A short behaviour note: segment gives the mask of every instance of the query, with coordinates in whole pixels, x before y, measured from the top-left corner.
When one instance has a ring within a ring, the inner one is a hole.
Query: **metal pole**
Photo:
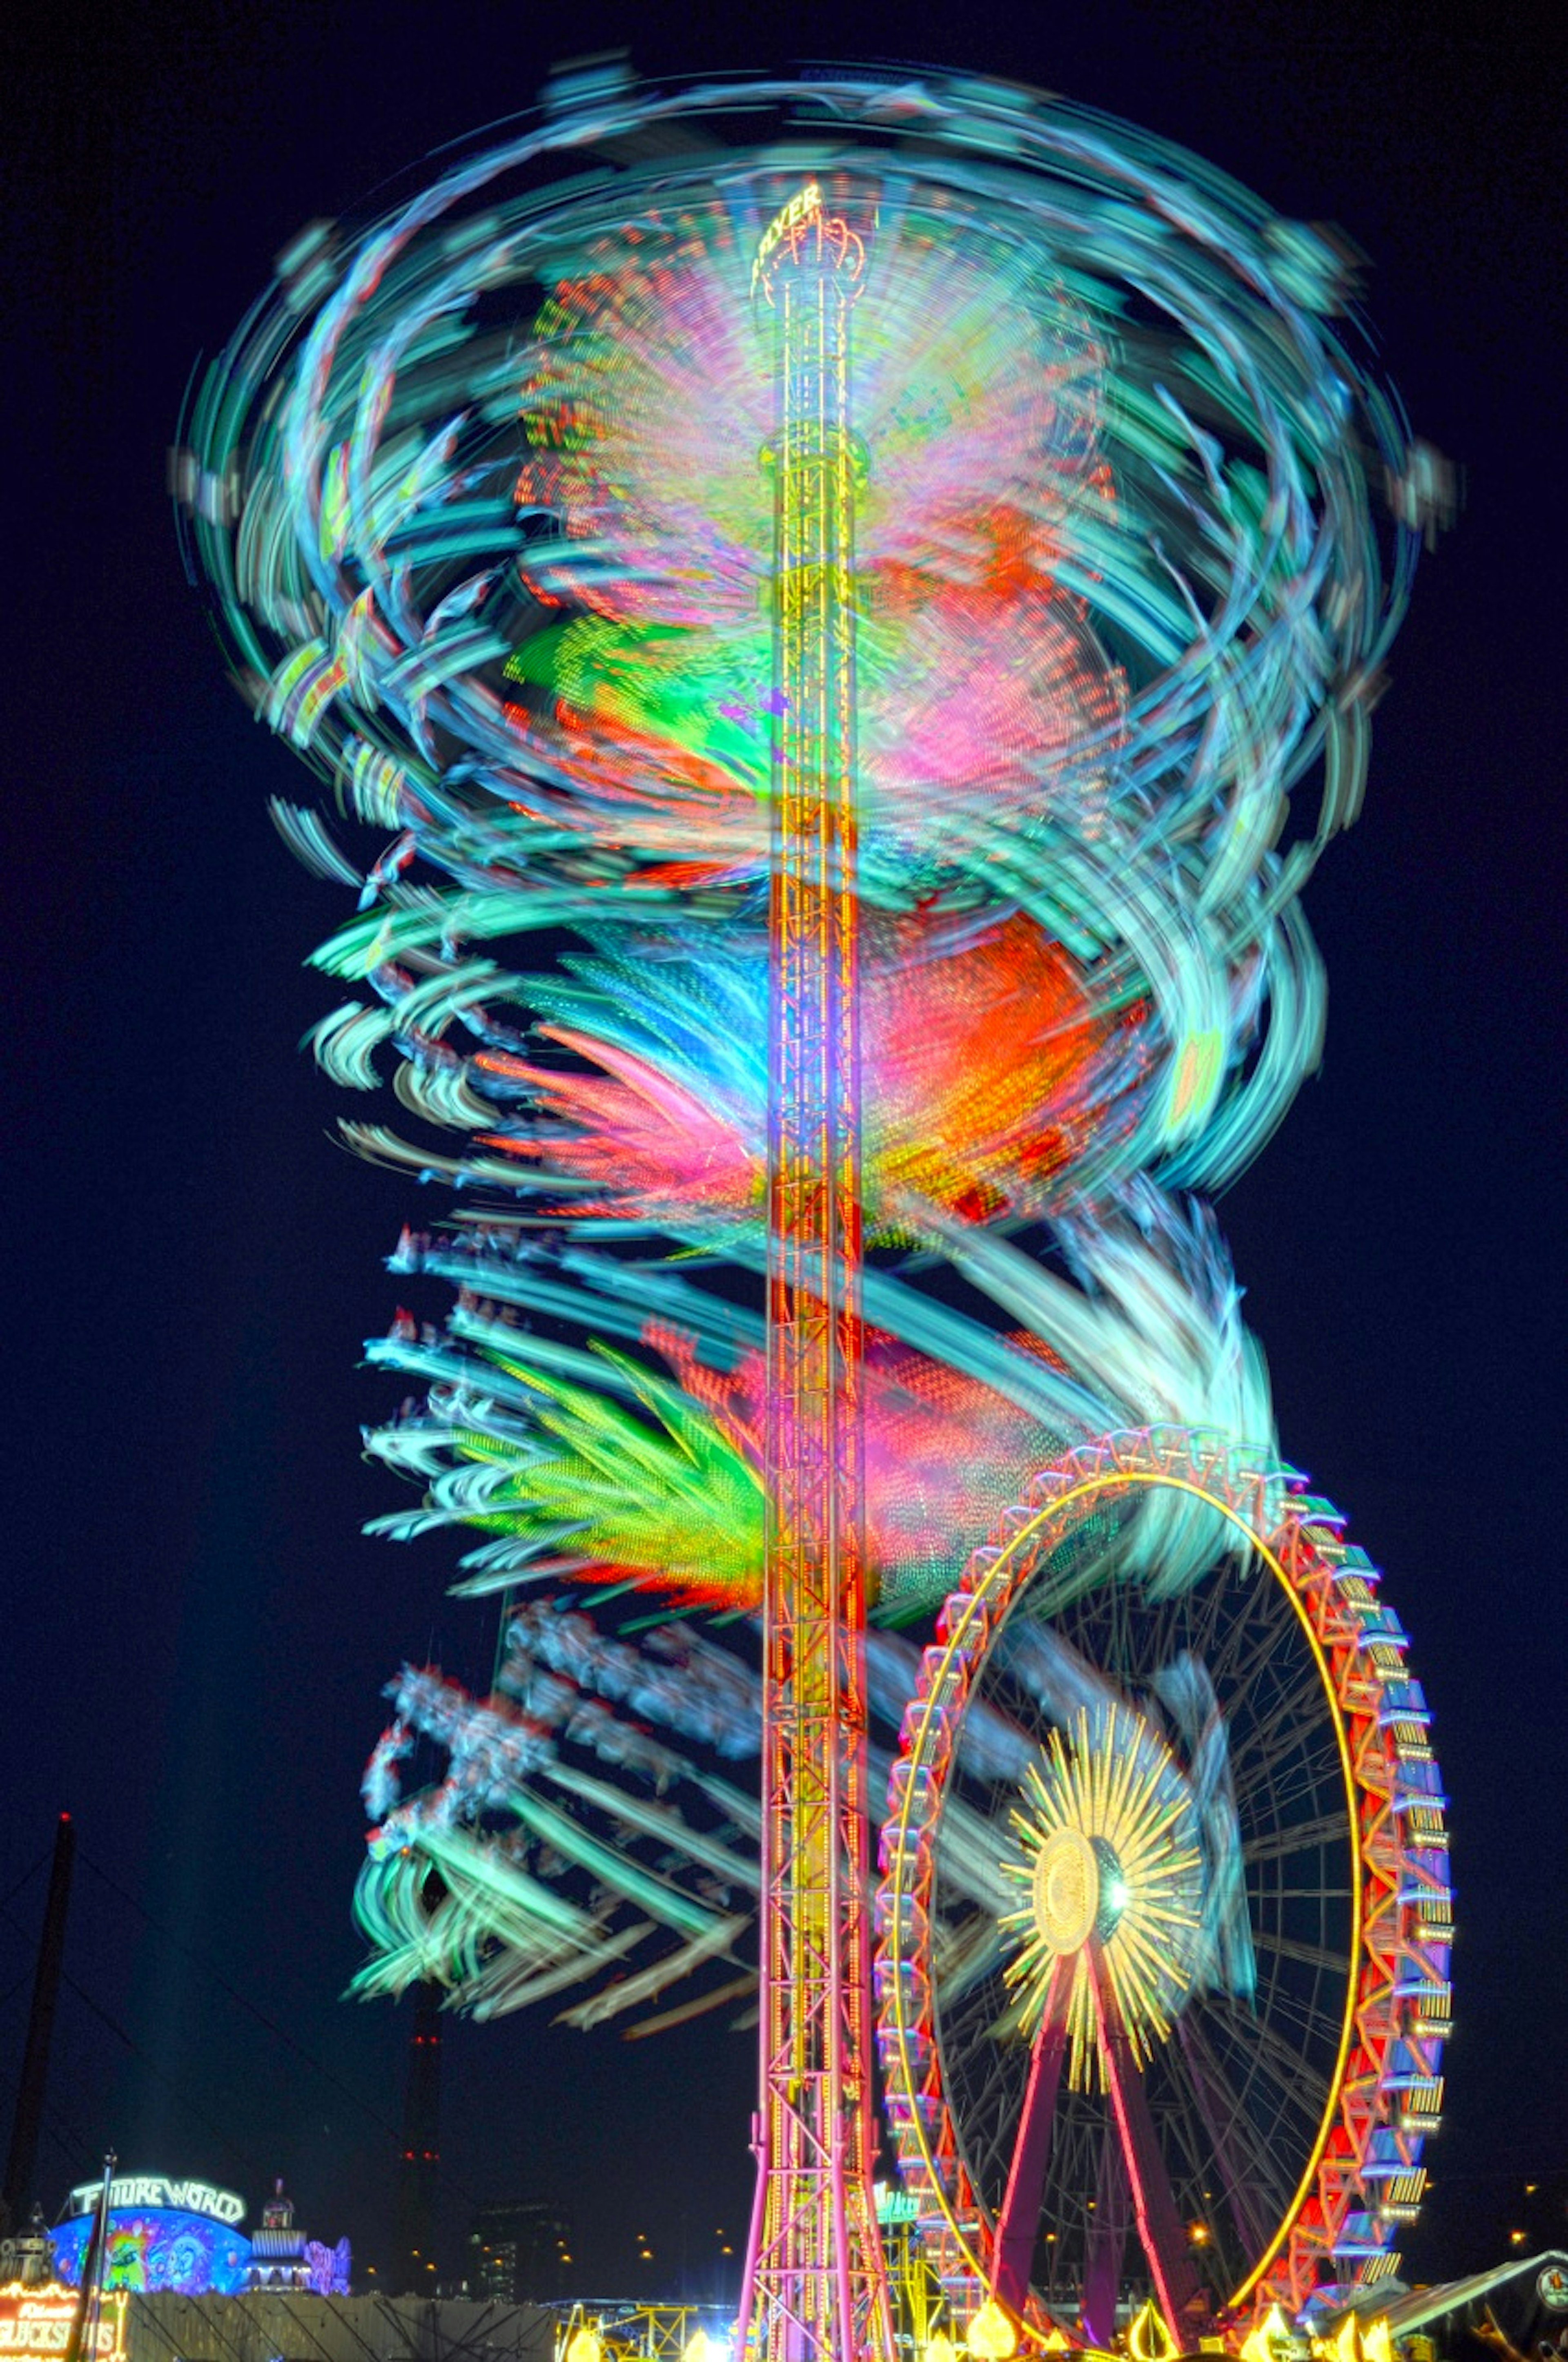
[[[69,1814],[61,1813],[57,1825],[49,1881],[37,1959],[28,2022],[4,2186],[4,2199],[11,2224],[21,2225],[32,2197],[52,2034],[60,1983],[75,1842],[74,1827]]]
[[[94,2210],[93,2225],[84,2252],[79,2295],[63,2362],[82,2362],[84,2348],[95,2362],[97,2341],[96,2334],[106,2252],[113,2175],[116,2158],[112,2151],[104,2158],[102,2186]]]

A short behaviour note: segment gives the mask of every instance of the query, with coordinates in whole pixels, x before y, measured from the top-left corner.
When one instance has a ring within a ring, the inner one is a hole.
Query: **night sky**
[[[357,1428],[389,1396],[356,1362],[398,1300],[380,1259],[433,1198],[352,1161],[329,1137],[340,1099],[296,1046],[331,996],[301,964],[345,903],[291,863],[265,815],[267,794],[304,795],[306,774],[239,703],[177,555],[164,466],[193,360],[219,346],[306,220],[352,213],[419,156],[527,104],[558,57],[626,44],[643,72],[836,58],[938,61],[1055,88],[1191,146],[1295,215],[1339,222],[1372,259],[1368,308],[1416,427],[1464,471],[1465,512],[1420,575],[1377,724],[1366,814],[1322,863],[1307,900],[1332,980],[1326,1065],[1222,1212],[1272,1374],[1283,1449],[1350,1513],[1412,1633],[1452,1802],[1460,1920],[1447,2124],[1431,2156],[1436,2194],[1408,2262],[1431,2278],[1493,2257],[1522,2181],[1568,2169],[1568,1628],[1563,1589],[1563,745],[1568,739],[1563,444],[1565,63],[1554,10],[1332,5],[841,6],[402,5],[185,5],[23,7],[5,37],[8,494],[5,736],[8,1417],[6,1680],[0,1702],[0,2129],[20,2055],[43,1872],[57,1813],[75,1816],[82,1850],[40,2174],[50,2207],[112,2143],[127,2169],[206,2176],[259,2197],[283,2173],[311,2231],[385,2267],[408,2011],[339,2000],[357,1956],[348,1902],[363,1840],[356,1781],[385,1714],[377,1693],[405,1654],[485,1685],[494,1612],[443,1599],[450,1553],[359,1539],[358,1522],[406,1496],[358,1457]],[[555,2197],[580,2223],[582,2279],[609,2288],[715,2284],[718,2225],[740,2244],[753,2045],[710,2021],[652,2045],[550,2029],[543,2014],[448,2030],[443,2152],[448,2254],[478,2198]]]

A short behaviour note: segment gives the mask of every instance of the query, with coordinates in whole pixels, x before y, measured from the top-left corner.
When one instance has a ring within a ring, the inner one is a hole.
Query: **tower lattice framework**
[[[775,353],[773,717],[768,1125],[768,1522],[765,1562],[761,2085],[754,2139],[759,2178],[743,2298],[742,2334],[765,2362],[841,2362],[892,2356],[891,2319],[873,2200],[865,1791],[863,1446],[862,1442],[854,578],[855,448],[851,434],[850,319],[865,259],[861,241],[808,183],[769,226],[757,258],[753,292],[772,307]]]

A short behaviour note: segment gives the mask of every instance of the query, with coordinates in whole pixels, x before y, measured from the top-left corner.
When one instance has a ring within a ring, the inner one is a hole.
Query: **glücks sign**
[[[78,2290],[66,2288],[0,2289],[0,2362],[61,2362],[68,2349],[80,2300]],[[83,2349],[85,2362],[126,2362],[126,2301],[123,2295],[111,2293],[104,2295],[98,2319]]]

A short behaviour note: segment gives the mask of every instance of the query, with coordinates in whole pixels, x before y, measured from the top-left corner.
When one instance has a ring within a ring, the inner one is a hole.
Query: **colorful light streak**
[[[1168,1421],[1270,1444],[1267,1385],[1216,1227],[1184,1193],[1227,1183],[1267,1138],[1320,1052],[1323,982],[1298,898],[1321,850],[1360,805],[1371,701],[1442,476],[1331,320],[1345,296],[1333,246],[1173,149],[1060,103],[954,80],[712,83],[656,97],[606,74],[563,85],[552,108],[361,234],[306,237],[199,392],[176,470],[192,567],[211,585],[246,693],[381,844],[356,861],[316,812],[274,805],[286,841],[359,904],[315,958],[350,994],[314,1032],[322,1065],[356,1092],[391,1086],[416,1134],[347,1125],[361,1152],[465,1194],[447,1235],[404,1238],[392,1267],[457,1286],[443,1329],[403,1313],[369,1357],[419,1389],[367,1442],[424,1496],[382,1531],[470,1529],[461,1588],[569,1581],[746,1617],[767,1590],[769,1507],[795,1537],[828,1496],[784,1480],[822,1404],[857,1546],[824,1595],[824,1628],[927,1614],[1033,1469],[1108,1430]],[[557,1663],[572,1622],[551,1608],[481,1705],[434,1676],[406,1674],[367,1787],[378,1828],[358,1904],[374,1946],[362,1991],[436,1971],[481,2013],[568,1990],[641,1948],[647,1964],[567,2011],[587,2024],[703,1970],[729,1993],[745,1920],[710,1858],[756,1845],[756,1805]],[[828,925],[823,1026],[861,1109],[788,1179],[802,1094],[777,1087],[791,978],[792,796],[808,778],[845,811],[812,908]],[[854,384],[807,467],[773,410],[776,306],[828,226],[857,284]],[[1176,1667],[1166,1709],[1188,1738],[1205,1885],[1194,1977],[1243,1992],[1250,1972],[1223,1725]],[[1177,1594],[1211,1562],[1212,1509],[1169,1486],[1139,1501],[1115,1548]],[[779,1353],[814,1284],[838,1354],[792,1405]],[[672,1835],[634,1783],[694,1799],[680,1838],[718,1899],[649,1865]],[[709,1666],[694,1687],[710,1748],[750,1726]],[[421,1730],[449,1749],[449,1779],[404,1801],[399,1773]],[[669,126],[743,136],[721,171],[662,139]],[[871,1685],[914,1678],[887,1636],[871,1642]],[[959,1832],[971,1887],[994,1898],[999,1873]],[[575,1877],[620,1898],[609,1917],[566,1898]],[[822,626],[790,638],[792,583]],[[628,1643],[577,1636],[601,1673]],[[816,555],[778,570],[809,512]],[[826,1180],[838,1231],[804,1211]],[[879,1251],[855,1290],[861,1227]]]

